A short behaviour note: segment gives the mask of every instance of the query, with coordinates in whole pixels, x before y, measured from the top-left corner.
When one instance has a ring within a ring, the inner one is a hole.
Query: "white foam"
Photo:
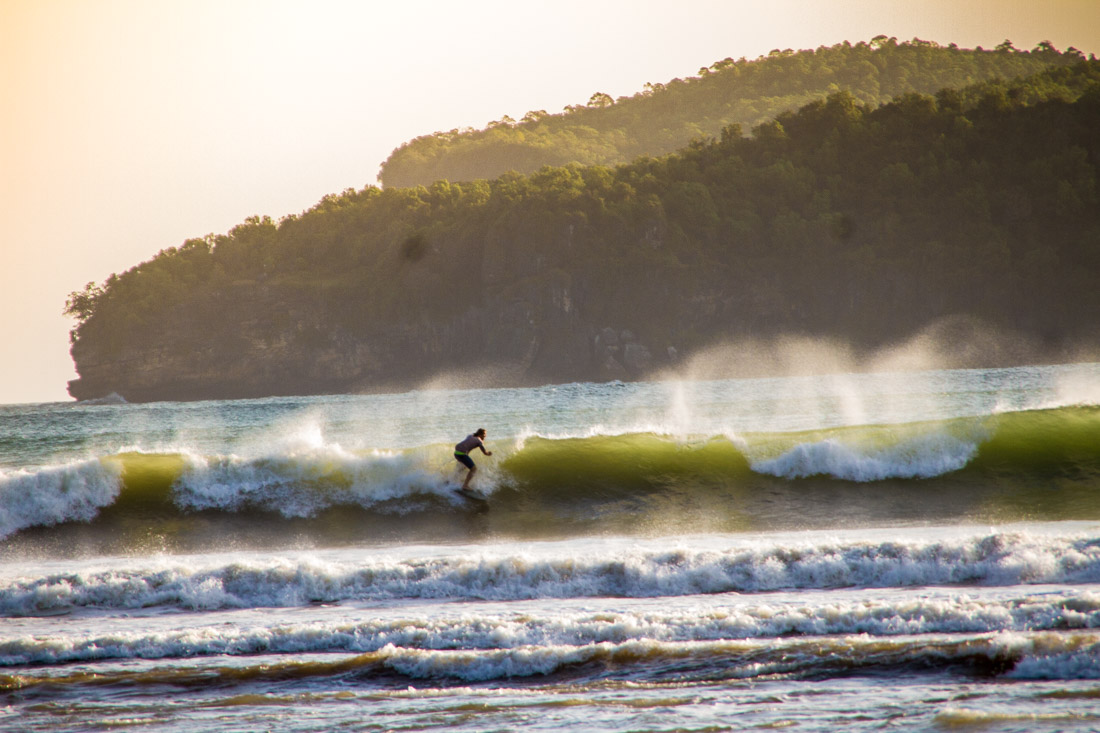
[[[800,444],[775,459],[751,461],[751,468],[759,473],[790,479],[823,476],[858,482],[900,479],[930,478],[962,469],[978,454],[978,443],[943,434],[935,434],[907,440],[888,447],[868,449],[853,446],[836,439]]]
[[[405,599],[478,599],[504,601],[545,598],[646,597],[845,588],[903,588],[965,584],[991,587],[1023,584],[1100,582],[1100,544],[1089,536],[1073,538],[1016,533],[995,533],[937,540],[865,541],[822,539],[798,542],[746,542],[723,549],[683,547],[673,550],[625,545],[600,551],[571,543],[528,552],[514,546],[428,550],[396,557],[375,552],[338,559],[256,555],[202,561],[168,558],[152,563],[138,559],[33,577],[0,578],[0,610],[10,616],[77,607],[130,608],[162,606],[192,609],[306,606],[311,600],[350,601]]]
[[[262,619],[204,623],[191,617],[185,629],[173,617],[147,618],[137,631],[132,619],[114,629],[90,630],[77,623],[55,628],[48,634],[10,634],[0,644],[0,665],[49,664],[105,659],[193,657],[211,655],[293,654],[342,652],[373,656],[367,661],[419,679],[445,676],[474,681],[551,673],[566,666],[592,661],[637,666],[684,658],[711,659],[724,668],[741,665],[733,676],[748,676],[832,664],[842,658],[854,663],[910,663],[924,659],[940,665],[978,655],[1018,660],[1009,676],[1032,679],[1100,679],[1097,632],[1088,627],[1100,620],[1100,604],[1094,595],[1085,618],[1075,620],[1067,632],[1065,606],[1078,602],[1071,593],[1057,593],[1042,597],[989,599],[913,598],[837,601],[820,597],[804,602],[743,603],[699,609],[537,613],[478,609],[426,618],[395,615],[377,619],[375,613],[341,609],[340,615],[359,616],[350,620],[269,623]]]
[[[255,507],[278,512],[285,517],[309,517],[333,505],[352,504],[368,507],[393,499],[428,493],[433,493],[453,499],[443,490],[440,472],[430,467],[427,456],[416,452],[374,451],[362,456],[346,452],[337,445],[327,445],[322,441],[314,445],[302,446],[265,458],[244,458],[236,455],[212,457],[187,456],[187,466],[173,486],[173,499],[179,507],[189,510],[218,509],[230,512]]]
[[[1057,633],[1042,633],[1018,639],[1015,650],[1022,656],[1007,676],[1016,679],[1048,679],[1053,680],[1076,679],[1100,679],[1100,639],[1093,635],[1090,639]],[[1089,624],[1094,629],[1096,624]]]
[[[110,405],[119,405],[128,404],[127,400],[116,392],[112,392],[103,397],[83,400],[78,401],[79,404],[85,406]]]
[[[89,521],[97,515],[99,510],[115,501],[120,491],[120,468],[113,464],[96,460],[86,460],[65,465],[29,470],[0,471],[0,538],[6,537],[22,529],[35,526],[45,526],[72,521]]]

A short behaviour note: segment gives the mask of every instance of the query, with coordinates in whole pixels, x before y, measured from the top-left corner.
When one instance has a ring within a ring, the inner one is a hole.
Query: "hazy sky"
[[[249,216],[299,214],[327,194],[375,183],[379,165],[395,147],[415,136],[543,109],[555,113],[602,90],[614,97],[638,92],[645,83],[686,77],[722,58],[756,57],[776,48],[802,49],[887,35],[990,48],[1007,38],[1023,49],[1044,40],[1100,55],[1100,0],[548,0],[445,0],[0,0],[0,403],[67,400],[66,381],[76,377],[68,350],[69,319],[61,315],[67,293],[130,267],[190,237],[225,232]]]

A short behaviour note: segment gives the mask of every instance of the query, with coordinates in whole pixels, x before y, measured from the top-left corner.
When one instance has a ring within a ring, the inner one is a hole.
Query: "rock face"
[[[170,341],[117,360],[108,360],[92,352],[77,351],[81,377],[69,383],[69,393],[82,401],[117,393],[130,402],[170,400],[221,399],[300,394],[406,390],[436,378],[461,386],[530,386],[553,382],[622,380],[643,377],[654,362],[646,345],[629,343],[621,354],[602,353],[599,362],[592,353],[593,328],[577,323],[575,328],[547,327],[534,319],[520,323],[521,309],[490,316],[475,312],[446,324],[392,327],[367,339],[339,333],[324,334],[325,344],[310,345],[301,339],[283,338],[271,341],[245,335],[235,357],[176,349]]]
[[[593,338],[594,360],[597,366],[600,378],[608,380],[624,380],[642,377],[656,365],[650,349],[644,344],[639,342],[633,332],[628,329],[619,330],[609,327],[605,327]],[[675,348],[670,346],[671,354],[676,354]]]
[[[81,377],[69,383],[69,393],[79,401],[117,394],[132,402],[244,398],[281,395],[405,390],[435,380],[458,386],[529,386],[548,383],[637,379],[669,361],[653,359],[652,350],[628,329],[583,319],[574,301],[575,293],[566,284],[545,282],[437,320],[423,319],[374,323],[367,329],[352,329],[326,320],[323,309],[289,307],[273,292],[257,287],[248,298],[237,297],[214,308],[237,317],[213,321],[196,313],[178,313],[153,336],[131,340],[111,350],[106,342],[81,338],[71,349]],[[657,349],[663,354],[672,347],[662,343]]]

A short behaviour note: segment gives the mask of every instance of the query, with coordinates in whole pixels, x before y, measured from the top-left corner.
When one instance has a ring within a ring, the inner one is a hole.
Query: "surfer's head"
[[[474,433],[475,436],[482,439],[486,437],[486,432],[484,428],[478,428]]]

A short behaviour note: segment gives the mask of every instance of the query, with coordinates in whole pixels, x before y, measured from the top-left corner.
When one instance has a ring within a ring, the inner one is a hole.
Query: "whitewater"
[[[845,729],[1100,730],[1100,363],[1010,368],[464,390],[429,387],[403,394],[316,396],[209,402],[128,404],[119,397],[87,403],[0,406],[0,727],[7,730],[77,731],[121,727],[140,730],[517,729],[630,730]],[[487,507],[456,496],[453,444],[482,426],[493,457],[475,455]]]

